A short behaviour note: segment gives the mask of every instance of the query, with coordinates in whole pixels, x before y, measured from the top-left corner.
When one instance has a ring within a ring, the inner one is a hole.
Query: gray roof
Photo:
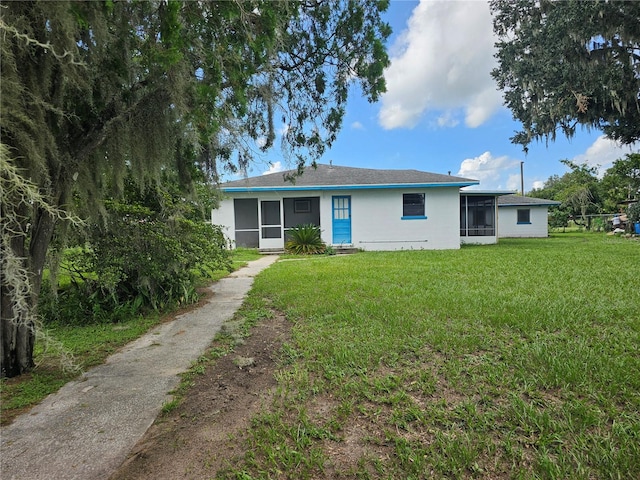
[[[498,197],[498,207],[511,206],[551,206],[560,205],[561,202],[550,200],[511,194]]]
[[[306,167],[303,174],[293,181],[285,180],[285,176],[294,174],[295,170],[264,175],[228,182],[220,185],[222,191],[240,191],[246,189],[287,189],[291,190],[336,187],[342,188],[349,187],[383,188],[415,186],[466,186],[478,184],[477,180],[448,175],[432,173],[415,170],[383,170],[348,167],[322,164],[318,164],[316,168]]]

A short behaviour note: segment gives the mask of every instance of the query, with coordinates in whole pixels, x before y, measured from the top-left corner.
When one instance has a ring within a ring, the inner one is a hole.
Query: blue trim
[[[517,222],[518,226],[519,225],[531,224],[533,222]]]
[[[527,204],[523,203],[517,204],[500,204],[497,206],[502,207],[529,207],[556,206],[561,205],[561,202],[558,202],[554,203],[538,203],[532,204],[534,203]]]
[[[402,215],[401,220],[422,220],[427,219],[427,216],[403,216]]]
[[[325,191],[348,190],[388,189],[430,188],[457,187],[463,187],[480,184],[477,182],[466,182],[464,183],[455,183],[415,184],[400,184],[378,185],[341,185],[333,186],[329,185],[323,186],[294,186],[258,187],[227,187],[221,186],[220,189],[224,192],[249,192],[272,191]]]

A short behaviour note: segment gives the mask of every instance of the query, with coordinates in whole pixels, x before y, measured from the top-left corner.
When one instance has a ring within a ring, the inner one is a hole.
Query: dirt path
[[[241,440],[251,418],[261,407],[269,403],[276,384],[274,376],[277,356],[283,343],[290,338],[290,324],[283,316],[277,315],[252,328],[250,336],[231,353],[216,360],[203,374],[196,377],[194,385],[185,396],[180,406],[166,415],[161,415],[134,448],[125,462],[110,478],[114,480],[153,479],[191,479],[214,478],[218,470],[228,464],[231,459],[243,453]],[[242,363],[252,363],[248,366],[238,367]]]

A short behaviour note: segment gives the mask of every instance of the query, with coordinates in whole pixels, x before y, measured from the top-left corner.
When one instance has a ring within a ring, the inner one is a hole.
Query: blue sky
[[[526,156],[520,146],[512,145],[509,139],[520,127],[502,104],[502,98],[489,74],[495,65],[491,18],[487,2],[483,0],[455,1],[393,1],[384,16],[394,31],[388,43],[391,65],[385,72],[387,91],[377,104],[369,104],[355,88],[349,101],[343,127],[332,149],[326,153],[320,162],[345,166],[386,169],[412,169],[456,175],[480,180],[480,189],[520,190],[520,163],[524,162],[525,191],[538,187],[551,175],[564,173],[567,169],[559,161],[563,159],[600,166],[603,172],[616,159],[640,150],[640,145],[622,147],[604,138],[599,131],[581,131],[571,140],[558,136],[555,142],[532,144]],[[266,160],[255,162],[248,172],[249,176],[290,169],[289,165],[274,152]]]

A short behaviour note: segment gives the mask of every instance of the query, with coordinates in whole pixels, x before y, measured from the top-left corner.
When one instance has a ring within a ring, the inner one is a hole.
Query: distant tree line
[[[548,178],[542,187],[528,192],[529,196],[554,200],[561,202],[560,207],[550,212],[550,225],[557,227],[565,226],[570,218],[582,226],[590,227],[589,215],[603,214],[628,213],[629,202],[635,200],[640,202],[640,154],[634,153],[615,161],[611,167],[607,169],[602,177],[598,177],[598,169],[584,164],[580,165],[568,160],[560,161],[568,167],[569,171],[562,175],[554,175]],[[630,220],[635,221],[634,215]]]

